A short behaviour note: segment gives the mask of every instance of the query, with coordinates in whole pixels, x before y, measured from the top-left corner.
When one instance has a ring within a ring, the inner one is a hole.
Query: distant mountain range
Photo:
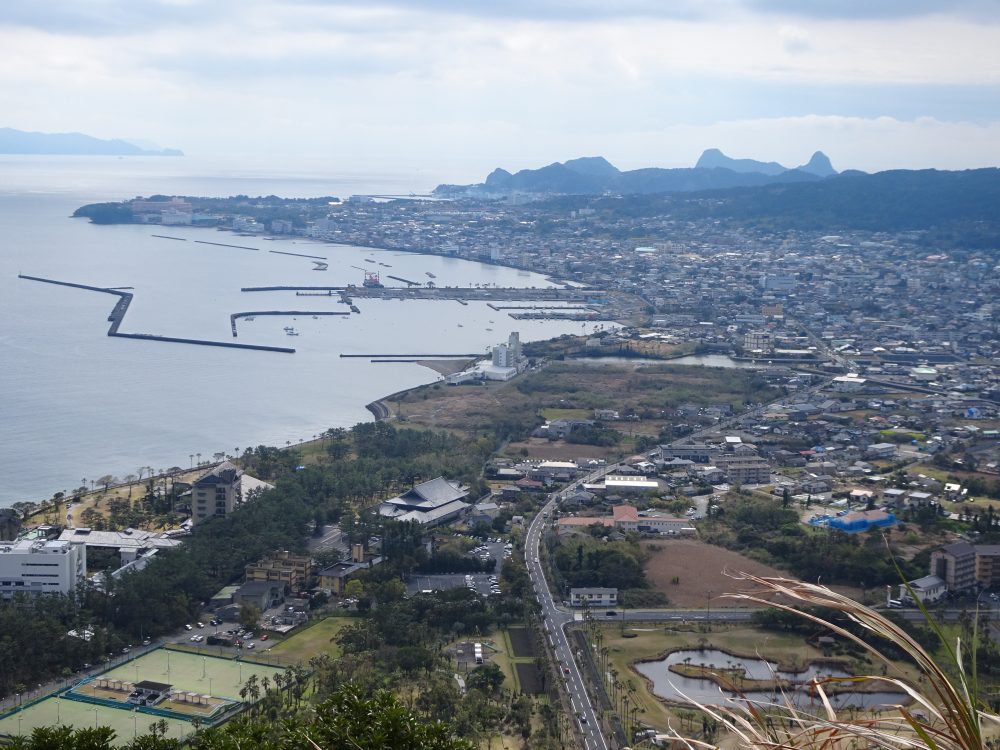
[[[790,169],[777,163],[727,157],[719,149],[708,149],[702,154],[694,168],[649,168],[621,171],[603,157],[586,157],[553,164],[537,169],[524,169],[513,174],[499,167],[491,172],[483,183],[471,185],[439,185],[434,192],[439,195],[503,195],[517,192],[557,194],[600,194],[604,193],[637,194],[668,192],[683,192],[740,187],[750,187],[781,183],[795,183],[821,180],[838,174],[825,154],[818,150],[806,164]]]
[[[49,133],[29,132],[6,128],[0,128],[0,154],[39,155],[101,155],[124,156],[183,156],[183,152],[177,149],[161,148],[144,141],[134,143],[120,139],[105,140],[79,133]]]

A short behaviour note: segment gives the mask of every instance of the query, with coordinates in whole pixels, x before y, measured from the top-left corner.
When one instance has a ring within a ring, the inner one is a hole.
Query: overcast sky
[[[47,132],[80,131],[103,138],[145,138],[194,156],[259,156],[383,171],[430,170],[462,182],[481,178],[497,164],[513,170],[586,155],[604,155],[621,168],[692,166],[703,149],[716,146],[731,155],[801,165],[817,148],[828,153],[837,169],[960,168],[1000,165],[1000,1],[988,0],[507,0],[2,0],[0,4],[0,126]]]

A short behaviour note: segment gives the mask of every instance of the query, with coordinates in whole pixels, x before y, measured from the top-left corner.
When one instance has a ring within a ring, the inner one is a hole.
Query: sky
[[[497,165],[513,171],[581,156],[603,155],[620,168],[692,166],[705,148],[796,167],[821,149],[838,169],[969,168],[1000,165],[1000,0],[274,0],[3,0],[0,4],[0,126],[42,132],[82,132],[101,138],[146,139],[196,157],[221,157],[279,164],[305,163],[377,172],[431,171],[453,182],[479,181]]]

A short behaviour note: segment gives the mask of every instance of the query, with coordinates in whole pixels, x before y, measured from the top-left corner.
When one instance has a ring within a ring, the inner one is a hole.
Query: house
[[[865,452],[866,457],[872,459],[888,459],[896,457],[897,446],[893,443],[877,443],[868,446]]]
[[[934,574],[899,585],[899,597],[900,602],[915,604],[917,600],[922,603],[934,603],[943,597],[947,591],[946,582]]]
[[[423,525],[432,526],[448,522],[462,515],[470,506],[464,501],[468,494],[468,490],[441,477],[416,485],[405,493],[379,505],[379,515],[385,518],[390,518],[401,521],[414,521]]]
[[[341,561],[323,570],[318,573],[319,587],[330,591],[333,595],[342,596],[349,580],[360,571],[368,567],[366,563],[360,563]]]
[[[264,581],[249,581],[241,586],[233,595],[234,604],[239,605],[246,604],[255,606],[262,612],[267,609],[281,604],[284,599],[284,588],[281,584]]]
[[[606,588],[597,587],[593,588],[572,588],[570,592],[570,606],[575,607],[616,607],[618,603],[618,592],[617,588]]]

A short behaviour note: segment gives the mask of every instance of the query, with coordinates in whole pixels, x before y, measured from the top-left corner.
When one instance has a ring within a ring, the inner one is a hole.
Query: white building
[[[947,588],[945,581],[935,575],[930,575],[899,586],[899,600],[908,603],[914,603],[914,597],[923,603],[931,603],[937,601],[945,595]]]
[[[24,539],[16,542],[0,544],[0,596],[9,598],[18,593],[32,594],[47,593],[70,593],[86,576],[86,548],[84,544],[58,540],[52,541]]]
[[[617,588],[572,588],[570,592],[570,605],[573,607],[613,607],[617,606],[618,600],[618,592]]]

